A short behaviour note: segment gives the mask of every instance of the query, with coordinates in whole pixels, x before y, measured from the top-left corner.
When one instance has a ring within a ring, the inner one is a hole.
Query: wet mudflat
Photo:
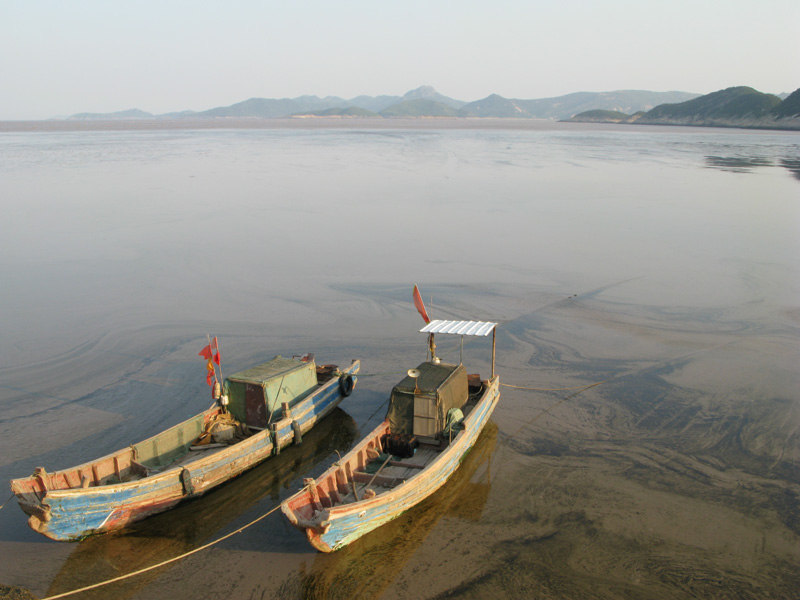
[[[279,354],[314,352],[323,363],[362,359],[364,377],[336,414],[302,444],[213,493],[115,534],[63,545],[31,532],[14,501],[0,511],[0,582],[44,598],[159,563],[232,532],[270,510],[377,424],[390,387],[425,357],[425,340],[409,294],[417,282],[435,317],[498,320],[498,371],[505,386],[491,424],[451,482],[412,512],[332,555],[318,554],[278,513],[185,560],[75,598],[285,597],[795,598],[800,571],[800,344],[800,269],[798,183],[783,164],[798,152],[798,136],[732,132],[572,127],[554,132],[550,126],[540,131],[384,131],[13,133],[0,139],[6,181],[14,195],[1,201],[14,226],[3,240],[3,306],[0,381],[0,475],[4,481],[40,466],[63,468],[135,442],[208,406],[200,349],[208,331],[223,343],[223,375]],[[489,348],[482,340],[466,342],[463,359],[469,371],[488,375]],[[458,341],[441,340],[444,359],[459,360]],[[33,225],[46,234],[38,244],[24,243]]]

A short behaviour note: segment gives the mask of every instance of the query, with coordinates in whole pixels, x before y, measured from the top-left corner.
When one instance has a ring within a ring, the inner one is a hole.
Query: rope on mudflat
[[[501,382],[499,385],[516,389],[531,391],[541,391],[545,392],[556,391],[583,390],[606,382],[610,380],[604,380],[592,384],[588,384],[579,386],[559,388],[538,388],[518,386],[513,385]]]
[[[353,374],[354,377],[361,377],[382,376],[389,375],[406,374],[408,371],[397,371],[378,373],[364,373],[360,372]]]
[[[14,498],[16,494],[12,494],[1,506],[0,504],[0,510]]]
[[[376,410],[372,413],[358,430],[360,435],[361,429],[365,427],[380,410],[389,402],[389,398],[388,398],[378,406]]]
[[[280,504],[273,508],[242,527],[213,541],[180,555],[151,566],[111,579],[97,583],[92,585],[44,598],[41,600],[54,600],[66,597],[130,578],[161,567],[177,561],[215,545],[241,532],[267,517],[280,508]]]
[[[548,413],[568,400],[589,389],[600,385],[611,380],[604,380],[579,388],[576,392],[565,397],[542,411],[527,422],[523,424],[513,433],[508,436],[510,438],[515,438],[524,429],[534,423],[534,422]]]

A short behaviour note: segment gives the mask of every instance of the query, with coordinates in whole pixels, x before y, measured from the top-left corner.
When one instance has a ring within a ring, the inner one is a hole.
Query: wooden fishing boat
[[[393,388],[386,419],[343,457],[318,478],[305,480],[303,489],[283,502],[282,511],[292,524],[304,531],[310,543],[323,553],[338,550],[410,509],[445,484],[472,447],[489,419],[499,399],[499,376],[494,373],[495,341],[495,323],[438,320],[429,322],[421,331],[429,333],[431,359],[408,371],[408,375]],[[484,380],[477,375],[468,375],[463,365],[444,364],[435,355],[434,333],[486,336],[492,332],[492,377]]]
[[[148,439],[82,465],[49,473],[39,466],[30,477],[12,480],[11,487],[33,530],[55,540],[78,540],[89,535],[107,532],[168,509],[184,500],[198,496],[246,471],[291,444],[301,443],[303,434],[329,413],[352,391],[360,365],[357,360],[343,370],[333,365],[317,366],[312,360],[279,357],[226,378],[216,403],[205,411]]]
[[[445,485],[405,514],[385,524],[377,531],[363,537],[342,552],[318,553],[314,561],[306,561],[306,569],[296,569],[284,585],[285,589],[299,590],[296,597],[348,600],[352,598],[387,598],[386,590],[397,582],[398,576],[430,535],[436,535],[437,527],[444,519],[450,531],[464,526],[456,521],[478,522],[481,518],[491,490],[491,462],[496,448],[498,429],[491,419],[464,460]]]

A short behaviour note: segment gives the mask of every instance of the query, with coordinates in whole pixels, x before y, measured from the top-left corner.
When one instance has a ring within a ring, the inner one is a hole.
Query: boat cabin
[[[464,365],[452,365],[439,362],[424,362],[414,369],[399,383],[392,390],[387,417],[389,421],[391,433],[411,435],[421,443],[438,444],[444,433],[447,423],[448,414],[453,409],[462,409],[468,398],[468,377]]]
[[[276,356],[272,360],[227,377],[223,393],[228,397],[228,409],[235,419],[253,429],[266,429],[269,423],[280,419],[282,404],[288,402],[290,406],[301,401],[318,388],[317,369],[313,360],[302,362],[295,359]]]

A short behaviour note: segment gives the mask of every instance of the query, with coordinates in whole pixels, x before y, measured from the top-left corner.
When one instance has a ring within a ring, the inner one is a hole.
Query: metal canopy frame
[[[435,358],[435,353],[434,334],[439,333],[457,335],[461,335],[461,363],[463,363],[463,336],[468,335],[485,337],[492,333],[492,349],[491,376],[493,379],[495,372],[496,334],[496,329],[497,323],[476,321],[434,320],[428,323],[420,332],[429,333],[430,337],[430,346],[432,358]]]

